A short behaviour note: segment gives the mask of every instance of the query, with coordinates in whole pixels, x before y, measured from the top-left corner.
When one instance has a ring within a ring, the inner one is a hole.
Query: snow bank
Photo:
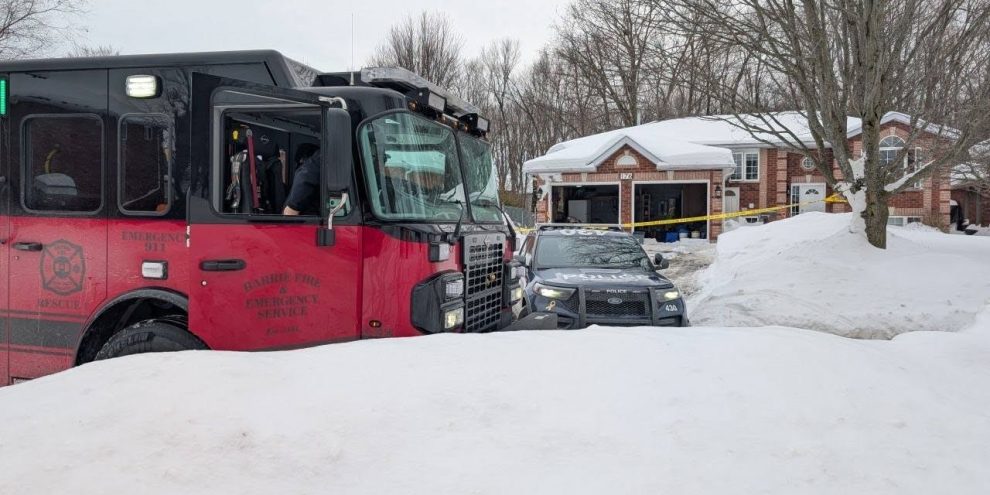
[[[979,333],[918,333],[887,341],[855,341],[815,332],[775,327],[756,329],[607,329],[430,337],[363,342],[281,353],[253,354],[196,352],[136,356],[88,365],[65,373],[0,390],[0,494],[305,494],[570,493],[787,494],[982,494],[990,483],[990,336]]]
[[[887,251],[878,250],[868,245],[864,236],[848,233],[850,214],[806,213],[791,219],[733,231],[719,237],[716,262],[698,277],[704,289],[688,302],[694,324],[742,326],[783,325],[824,331],[845,336],[868,338],[888,338],[907,331],[953,331],[965,327],[990,300],[990,240],[971,236],[954,236],[922,229],[890,228]]]

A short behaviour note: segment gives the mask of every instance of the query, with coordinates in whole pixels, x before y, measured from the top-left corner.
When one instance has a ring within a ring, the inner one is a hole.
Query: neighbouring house
[[[986,226],[990,225],[990,195],[981,192],[977,187],[967,184],[953,184],[951,190],[951,207],[956,210],[951,219],[953,226],[962,231],[965,225],[973,225]]]
[[[954,167],[951,178],[951,220],[955,229],[962,230],[967,225],[990,226],[990,164],[990,140],[978,144],[969,149],[971,160]]]
[[[757,137],[720,117],[690,117],[649,123],[566,141],[551,147],[545,155],[527,161],[522,170],[534,180],[537,193],[536,222],[628,223],[711,215],[723,212],[741,212],[788,204],[802,204],[796,207],[740,217],[739,223],[762,223],[810,211],[837,212],[849,211],[847,204],[824,201],[833,193],[822,175],[804,155],[768,143],[779,142],[769,135]],[[891,199],[889,224],[898,225],[922,221],[941,227],[949,224],[950,186],[947,174],[935,174]],[[910,117],[893,111],[881,119],[881,159],[893,160],[904,145],[910,129]],[[684,224],[641,228],[647,237],[670,239],[681,233],[714,240],[724,229],[723,221],[709,220]],[[796,111],[773,114],[792,134],[812,148],[814,143],[805,117]],[[924,144],[932,141],[934,134],[915,139],[916,147],[904,156],[906,170],[925,155]],[[861,127],[859,119],[848,119],[849,144],[855,155],[861,151]],[[837,166],[834,174],[841,179]]]

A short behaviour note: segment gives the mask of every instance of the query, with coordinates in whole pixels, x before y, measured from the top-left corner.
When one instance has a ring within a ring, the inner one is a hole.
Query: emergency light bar
[[[0,116],[6,116],[8,112],[8,83],[7,79],[0,79]]]
[[[479,114],[479,108],[451,94],[424,78],[406,69],[398,68],[376,67],[378,68],[365,68],[361,70],[361,80],[367,84],[376,85],[392,85],[402,87],[407,92],[419,89],[428,89],[433,93],[445,99],[447,109],[453,111],[456,117],[471,113]]]
[[[605,231],[618,232],[623,232],[621,225],[603,224],[573,223],[546,223],[544,224],[539,224],[535,227],[540,231],[567,230]]]

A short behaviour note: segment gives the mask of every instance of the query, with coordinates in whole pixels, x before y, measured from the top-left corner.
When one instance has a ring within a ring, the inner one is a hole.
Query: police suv
[[[669,263],[659,254],[651,261],[636,238],[616,227],[603,228],[566,224],[562,225],[542,225],[527,235],[516,259],[525,266],[527,310],[537,312],[556,312],[560,328],[576,329],[595,324],[619,326],[689,326],[684,300],[674,284],[656,271],[667,267]]]

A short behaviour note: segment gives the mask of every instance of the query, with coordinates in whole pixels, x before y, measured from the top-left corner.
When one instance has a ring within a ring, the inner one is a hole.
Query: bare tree
[[[400,67],[410,70],[443,87],[451,87],[456,81],[461,67],[461,51],[463,42],[460,36],[455,33],[451,21],[444,14],[423,12],[418,16],[410,16],[398,24],[391,27],[384,43],[380,45],[375,56],[371,60],[369,64],[379,66]]]
[[[115,56],[120,55],[120,51],[111,45],[106,45],[91,46],[79,45],[74,46],[73,49],[68,52],[67,56],[72,58],[93,57],[98,57]]]
[[[970,157],[962,163],[953,167],[952,174],[953,182],[976,192],[981,196],[990,197],[990,141],[986,141],[973,146],[970,150]]]
[[[738,91],[739,84],[757,73],[764,90],[800,109],[807,118],[812,144],[799,139],[800,130],[789,129],[772,114],[736,115],[730,120],[759,138],[808,154],[830,185],[845,195],[858,217],[851,229],[865,233],[872,246],[885,248],[889,198],[921,179],[939,173],[955,162],[974,143],[976,130],[987,128],[990,111],[990,0],[832,0],[827,2],[780,0],[675,0],[676,8],[666,11],[686,29],[728,49],[742,50],[742,57],[732,75],[721,82],[715,93],[736,108],[760,108],[752,93]],[[881,157],[880,127],[883,116],[893,110],[910,115],[907,141],[895,158]],[[857,157],[847,145],[849,115],[861,119],[862,154]],[[839,174],[833,172],[833,163],[812,150],[822,150],[831,145]],[[925,147],[924,156],[910,155],[916,147]]]
[[[600,101],[616,110],[619,125],[629,126],[638,124],[640,120],[644,86],[644,72],[655,55],[651,43],[656,35],[661,15],[661,6],[656,2],[645,0],[575,0],[568,8],[562,22],[557,28],[558,44],[557,52],[597,91]]]
[[[68,16],[79,12],[86,0],[0,0],[0,59],[14,59],[47,52],[57,43],[58,38],[73,30]]]

